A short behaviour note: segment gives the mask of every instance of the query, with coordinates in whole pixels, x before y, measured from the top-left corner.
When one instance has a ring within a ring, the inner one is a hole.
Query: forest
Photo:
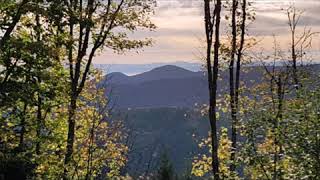
[[[124,55],[135,50],[138,54],[157,43],[148,33],[158,29],[154,16],[158,4],[157,0],[0,0],[0,180],[31,179],[108,179],[175,180],[208,179],[296,180],[305,179],[320,180],[320,77],[319,52],[314,47],[319,41],[319,34],[312,25],[304,22],[308,9],[299,9],[293,2],[285,8],[280,9],[286,22],[288,42],[284,42],[275,31],[268,51],[260,47],[263,40],[249,31],[256,21],[264,21],[256,18],[255,0],[193,0],[200,3],[203,33],[201,39],[201,73],[191,73],[171,66],[151,71],[143,76],[121,76],[110,83],[106,74],[94,66],[95,58],[104,53]],[[111,86],[118,82],[128,101],[122,100],[124,108],[116,112],[112,104],[116,103]],[[142,145],[152,141],[155,135],[162,144],[157,146],[149,145],[149,152]],[[195,86],[205,87],[196,92],[202,94],[201,98],[190,97]],[[134,98],[138,93],[141,100],[135,110],[125,105],[139,100]],[[149,109],[142,106],[153,101],[147,101],[158,94],[157,103],[151,104]],[[164,86],[177,87],[176,91],[162,91],[160,81]],[[168,154],[168,146],[176,150],[173,157]],[[156,77],[159,73],[165,77],[165,83]],[[203,129],[201,134],[194,133],[193,129]],[[179,106],[190,98],[187,107]],[[173,75],[182,77],[169,80]],[[178,137],[183,140],[174,141],[173,137]],[[163,103],[169,103],[168,107],[163,107]],[[179,168],[174,166],[187,163]],[[151,80],[159,83],[154,85]],[[146,162],[140,162],[144,157]]]

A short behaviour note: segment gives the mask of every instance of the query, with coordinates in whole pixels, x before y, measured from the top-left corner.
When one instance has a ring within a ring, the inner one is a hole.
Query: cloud
[[[202,10],[202,4],[203,0],[158,0],[155,14],[152,18],[153,22],[159,27],[155,32],[138,32],[134,37],[142,38],[145,37],[151,37],[155,40],[156,44],[152,47],[147,48],[139,54],[131,53],[121,56],[112,54],[112,52],[107,51],[98,56],[96,62],[99,63],[142,63],[163,62],[186,61],[197,61],[198,57],[199,49],[201,45],[200,39],[204,37],[204,28]],[[299,9],[304,10],[304,15],[298,27],[301,29],[306,26],[312,27],[314,31],[320,31],[320,0],[252,0],[256,13],[256,21],[249,26],[249,34],[256,36],[264,41],[260,46],[271,47],[272,36],[276,34],[283,44],[288,44],[288,26],[286,16],[284,9],[293,4]],[[320,44],[314,47],[320,49]],[[226,29],[226,24],[221,28]]]

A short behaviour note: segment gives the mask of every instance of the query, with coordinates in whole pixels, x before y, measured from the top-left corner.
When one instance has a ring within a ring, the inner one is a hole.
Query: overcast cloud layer
[[[158,0],[155,15],[152,19],[154,23],[159,27],[155,32],[140,32],[134,36],[139,38],[146,37],[152,37],[155,41],[154,47],[145,48],[140,54],[132,53],[128,53],[124,55],[116,55],[109,51],[105,51],[101,55],[97,57],[95,63],[116,64],[136,64],[162,62],[167,63],[179,61],[196,62],[200,62],[199,58],[203,42],[201,42],[204,36],[204,29],[202,13],[202,0]],[[256,10],[256,21],[249,26],[249,31],[252,36],[256,36],[261,42],[260,46],[267,50],[271,48],[272,36],[276,35],[283,45],[289,44],[288,37],[289,37],[288,30],[287,21],[284,9],[293,4],[299,9],[304,11],[304,15],[301,21],[300,27],[310,26],[315,31],[320,31],[320,0],[253,0],[253,5]],[[320,51],[320,43],[319,40],[313,46],[314,51]]]

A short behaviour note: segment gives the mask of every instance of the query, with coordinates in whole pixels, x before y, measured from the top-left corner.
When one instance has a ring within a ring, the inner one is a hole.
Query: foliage
[[[11,179],[95,179],[103,178],[114,179],[132,179],[129,175],[123,176],[123,170],[128,160],[127,131],[121,121],[112,118],[109,111],[109,102],[105,95],[106,89],[99,87],[104,78],[102,74],[91,67],[94,56],[105,50],[110,50],[116,53],[123,53],[128,50],[135,50],[152,44],[151,38],[132,39],[132,34],[137,31],[154,30],[155,26],[150,19],[155,4],[155,0],[98,0],[78,1],[2,0],[0,6],[0,178]],[[207,67],[210,92],[210,104],[201,113],[210,115],[211,133],[199,143],[199,148],[206,152],[194,158],[191,173],[198,177],[209,177],[213,175],[217,179],[320,179],[320,103],[319,75],[314,73],[305,66],[297,67],[301,60],[301,65],[310,58],[307,54],[310,50],[315,33],[306,28],[301,35],[296,36],[296,28],[302,14],[293,7],[287,8],[287,13],[292,40],[289,54],[283,51],[274,42],[274,54],[262,58],[273,62],[268,65],[262,61],[264,79],[252,89],[241,89],[237,82],[235,93],[241,92],[234,125],[233,134],[240,135],[241,142],[232,144],[230,140],[228,127],[217,129],[217,120],[226,117],[221,114],[233,112],[227,107],[232,106],[232,95],[227,95],[221,100],[217,99],[218,75],[219,68],[229,62],[230,54],[242,56],[243,51],[256,45],[257,41],[253,38],[241,43],[237,42],[230,47],[231,38],[227,35],[220,45],[220,29],[221,1],[205,0],[205,14],[207,46]],[[225,0],[223,9],[229,10],[236,5],[234,16],[247,17],[249,23],[238,21],[232,23],[234,27],[243,26],[233,33],[233,37],[244,39],[245,26],[256,19],[250,2],[241,11],[238,5]],[[163,154],[157,176],[149,176],[160,179],[177,179],[172,165],[167,156]],[[250,61],[248,54],[244,54],[237,67]],[[227,24],[230,19],[228,13],[225,17]],[[231,156],[237,150],[236,160]],[[231,164],[235,164],[236,170],[231,170]],[[231,60],[231,74],[234,64]],[[214,52],[214,60],[210,59]],[[279,61],[282,66],[276,66]],[[192,177],[187,174],[186,179]]]
[[[110,121],[111,116],[108,116],[107,103],[104,94],[104,89],[97,89],[96,84],[102,76],[98,73],[94,82],[93,80],[81,95],[81,100],[79,100],[79,108],[77,114],[77,118],[80,122],[77,128],[76,143],[76,152],[73,159],[74,163],[71,167],[70,177],[79,178],[83,178],[87,176],[92,177],[97,177],[103,174],[102,171],[106,172],[108,177],[112,177],[119,176],[121,168],[126,164],[126,154],[128,150],[126,146],[122,143],[126,135],[121,123],[116,121]],[[33,115],[34,109],[30,108],[25,116],[27,124],[27,130],[25,140],[28,145],[25,151],[21,153],[23,158],[30,162],[34,167],[32,174],[38,177],[53,179],[60,177],[63,172],[63,156],[67,125],[67,105],[64,103],[56,107],[50,109],[45,118],[45,125],[42,129],[42,135],[39,139],[35,137],[36,125]],[[14,121],[17,115],[13,113],[3,118],[6,125],[1,130],[1,141],[2,145],[1,151],[5,157],[13,153],[16,153],[19,146],[19,132],[13,128],[19,126],[19,121]],[[41,142],[41,149],[39,154],[35,154],[35,145],[38,141]],[[7,168],[11,168],[10,164],[17,161],[4,159],[8,164]],[[2,114],[8,113],[8,111],[3,110]],[[24,169],[22,166],[20,170]]]
[[[157,179],[160,180],[172,180],[176,179],[173,167],[168,157],[167,153],[162,153],[161,158],[160,156],[160,161],[159,168],[157,174]]]
[[[126,154],[128,150],[126,146],[122,143],[126,135],[121,123],[116,121],[112,122],[110,120],[111,117],[108,114],[108,105],[104,95],[104,89],[97,89],[96,84],[102,76],[98,76],[93,82],[89,82],[88,89],[85,89],[81,96],[78,108],[79,110],[76,116],[79,123],[77,127],[75,148],[76,150],[73,158],[73,162],[70,167],[73,170],[69,172],[75,176],[82,177],[90,176],[88,177],[96,177],[102,174],[102,169],[107,168],[107,177],[112,177],[119,176],[121,168],[126,164]]]
[[[260,57],[262,66],[256,67],[257,71],[261,71],[263,77],[259,83],[253,83],[253,87],[249,89],[245,87],[241,89],[241,96],[239,100],[240,105],[237,114],[239,121],[239,129],[240,141],[237,145],[239,148],[239,153],[237,158],[238,168],[234,171],[230,171],[231,167],[229,169],[231,147],[228,138],[228,133],[222,131],[219,135],[221,141],[219,145],[218,155],[220,162],[220,178],[235,179],[319,179],[319,126],[319,82],[318,80],[319,74],[313,72],[317,65],[303,66],[304,63],[309,61],[309,57],[306,53],[312,45],[312,38],[316,34],[306,28],[303,32],[301,36],[295,36],[296,27],[301,15],[295,8],[291,7],[287,11],[290,29],[292,34],[292,42],[289,53],[282,51],[275,38],[274,45],[273,54],[268,56]],[[192,173],[197,176],[202,177],[210,177],[212,158],[206,154],[213,154],[210,150],[211,140],[210,138],[205,138],[199,144],[199,148],[208,147],[207,153],[201,154],[194,158]],[[231,49],[227,40],[227,44],[222,44],[219,52],[224,60],[228,62]],[[229,107],[230,96],[225,96],[219,106],[223,113],[230,113],[231,109]],[[255,40],[249,40],[249,48],[256,44]],[[225,8],[230,8],[231,4],[227,2]],[[297,57],[302,62],[296,63]],[[230,20],[227,14],[226,20]]]
[[[16,167],[29,177],[45,179],[60,179],[64,173],[69,172],[62,178],[70,178],[87,179],[102,176],[113,177],[120,176],[120,171],[127,161],[126,156],[128,149],[124,143],[126,133],[121,122],[115,120],[111,121],[108,110],[109,106],[104,94],[105,90],[96,88],[103,76],[90,68],[93,57],[103,49],[107,48],[119,53],[152,44],[150,39],[131,39],[130,35],[137,30],[151,30],[156,28],[149,18],[154,2],[145,0],[132,1],[128,0],[107,2],[98,0],[77,2],[71,1],[47,1],[29,0],[15,1],[7,0],[1,1],[0,10],[0,105],[0,148],[1,160],[4,165],[3,169],[10,169],[12,164],[21,163],[21,167]],[[73,110],[77,122],[73,139],[75,152],[71,154],[72,162],[68,164],[63,161],[67,150],[66,145],[70,141],[66,139],[68,135],[70,110],[68,105],[73,100],[76,105]],[[76,81],[76,98],[74,98],[74,83]],[[74,75],[72,71],[73,64],[75,69]],[[70,68],[65,67],[68,61]],[[87,54],[87,49],[91,49],[91,52]]]
[[[231,150],[231,142],[228,137],[228,130],[225,128],[221,128],[219,144],[219,147],[218,156],[220,160],[220,174],[221,178],[231,178],[232,172],[229,171],[230,160]],[[211,157],[206,155],[207,154],[203,154],[197,157],[196,156],[192,164],[192,174],[199,177],[205,176],[207,174],[211,172],[211,167],[212,159]],[[211,139],[209,136],[208,138],[204,138],[199,144],[199,148],[202,148],[209,149],[209,153],[212,153],[210,146],[211,146]],[[232,177],[235,178],[237,177]]]

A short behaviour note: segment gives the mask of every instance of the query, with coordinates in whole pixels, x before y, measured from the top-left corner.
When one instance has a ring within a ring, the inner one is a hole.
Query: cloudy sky
[[[179,61],[194,62],[199,62],[203,44],[204,30],[201,2],[204,0],[158,0],[155,14],[152,19],[157,26],[156,32],[148,32],[138,33],[136,37],[153,37],[155,44],[151,47],[146,48],[138,54],[131,52],[121,55],[116,55],[109,51],[105,51],[100,55],[96,57],[95,63],[104,64],[129,64],[166,63],[170,63]],[[271,43],[275,34],[285,49],[289,43],[289,38],[287,21],[287,17],[284,10],[292,3],[299,9],[305,11],[301,20],[300,28],[307,26],[312,28],[313,31],[320,31],[320,0],[252,0],[256,13],[256,21],[249,26],[249,34],[256,37],[260,42],[256,49],[262,48],[266,51],[271,50]],[[320,39],[318,36],[314,42],[313,49],[315,56],[319,56],[320,48]]]

